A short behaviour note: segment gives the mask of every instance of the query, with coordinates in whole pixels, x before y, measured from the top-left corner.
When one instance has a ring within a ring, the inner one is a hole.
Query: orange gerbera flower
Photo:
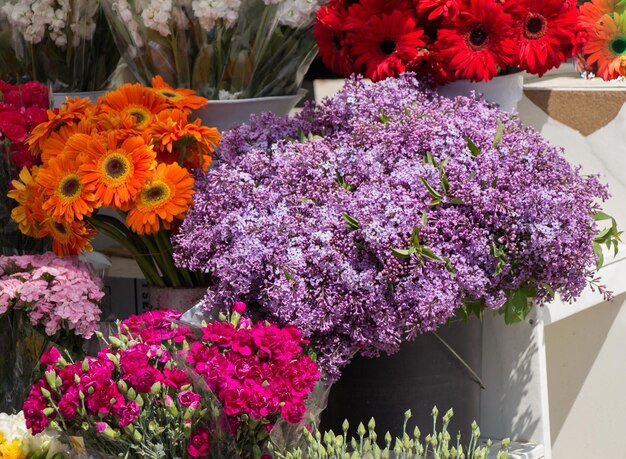
[[[96,128],[94,124],[88,120],[83,121],[69,125],[64,125],[56,131],[52,132],[48,138],[42,142],[41,151],[41,157],[43,164],[47,163],[50,159],[63,154],[68,155],[74,159],[81,159],[84,155],[84,151],[96,132]]]
[[[592,0],[591,2],[587,2],[580,5],[579,24],[583,26],[588,31],[595,29],[604,15],[615,13],[623,14],[626,10],[626,0]]]
[[[137,83],[138,84],[125,84],[115,91],[108,93],[99,100],[99,108],[103,114],[117,119],[122,118],[126,115],[130,115],[133,122],[132,128],[138,131],[141,131],[149,126],[154,119],[157,113],[164,109],[168,108],[166,101],[152,90]]]
[[[164,229],[170,229],[173,219],[182,219],[192,203],[194,180],[190,173],[176,163],[170,164],[160,163],[154,172],[152,177],[136,197],[132,208],[127,217],[127,223],[132,230],[141,235],[155,233],[159,231],[161,221]]]
[[[43,142],[48,139],[51,134],[66,125],[72,125],[93,115],[95,107],[87,98],[81,99],[77,97],[73,98],[67,98],[65,102],[60,107],[58,113],[48,110],[48,121],[40,124],[35,127],[27,141],[31,149],[34,154],[40,154],[43,146]]]
[[[43,210],[58,221],[71,222],[76,219],[82,220],[84,216],[90,216],[94,209],[100,206],[93,193],[94,185],[81,183],[79,169],[80,162],[68,155],[62,154],[48,161],[45,166],[40,169],[37,180],[44,190],[47,198],[43,204]]]
[[[197,96],[195,91],[189,89],[179,88],[175,89],[166,83],[161,76],[157,76],[152,79],[152,85],[155,93],[167,100],[171,108],[178,108],[188,115],[194,109],[207,105],[208,101],[205,97]]]
[[[57,255],[68,256],[74,256],[84,251],[91,251],[92,247],[90,241],[95,237],[96,233],[95,229],[90,225],[84,221],[62,222],[56,221],[51,218],[47,218],[43,223],[40,233],[40,237],[51,236],[53,240],[53,250]]]
[[[583,53],[587,56],[587,60],[590,65],[597,65],[597,70],[595,74],[608,81],[615,79],[621,76],[626,76],[626,14],[604,15],[598,24],[598,28],[594,31],[591,31],[583,48]]]
[[[36,181],[39,169],[36,165],[30,172],[26,167],[22,169],[19,175],[19,180],[12,180],[13,189],[8,192],[8,196],[18,202],[18,206],[13,209],[11,213],[11,217],[18,225],[21,232],[29,237],[40,238],[39,234],[41,230],[41,224],[45,218],[45,214],[42,207],[43,201],[43,191]]]
[[[93,185],[95,198],[105,206],[111,206],[115,208],[122,208],[129,203],[142,188],[149,177],[156,164],[154,151],[147,145],[142,137],[138,136],[128,138],[120,143],[113,134],[108,136],[106,146],[95,140],[90,143],[86,151],[86,161],[80,166],[81,182],[86,185]]]
[[[221,137],[217,129],[202,126],[199,119],[192,123],[188,122],[186,114],[179,110],[163,110],[148,132],[153,136],[153,144],[158,154],[159,161],[170,163],[177,162],[187,168],[192,169],[201,168],[206,171],[212,160],[212,155]]]

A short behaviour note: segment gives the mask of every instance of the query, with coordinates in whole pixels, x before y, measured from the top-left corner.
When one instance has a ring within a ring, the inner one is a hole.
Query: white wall
[[[603,303],[545,327],[544,333],[546,350],[552,455],[553,459],[615,459],[626,458],[626,361],[626,294],[621,294],[611,303]]]

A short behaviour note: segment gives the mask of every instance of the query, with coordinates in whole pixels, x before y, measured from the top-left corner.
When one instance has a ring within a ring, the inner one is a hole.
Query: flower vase
[[[0,350],[0,402],[0,412],[12,414],[20,411],[33,383],[38,376],[39,359],[48,346],[48,340],[31,326],[24,314],[19,311],[13,311],[0,318]]]
[[[357,425],[375,417],[378,432],[390,432],[394,438],[402,434],[402,415],[408,409],[412,409],[413,421],[422,429],[432,426],[431,409],[436,405],[442,416],[450,407],[455,411],[448,431],[455,432],[460,431],[465,439],[471,433],[469,426],[474,420],[479,421],[481,384],[477,377],[481,372],[482,350],[482,322],[473,316],[466,322],[459,320],[439,328],[438,332],[418,335],[414,341],[403,344],[398,353],[371,358],[358,355],[342,371],[341,378],[331,388],[327,408],[322,414],[321,431],[332,430],[341,432],[343,420],[348,419],[353,434]]]
[[[437,92],[442,96],[449,98],[453,98],[459,96],[471,96],[472,92],[483,95],[484,100],[499,105],[502,110],[509,113],[516,112],[518,103],[523,98],[523,73],[517,73],[497,76],[493,79],[486,82],[472,82],[468,80],[460,80],[438,87]]]
[[[54,92],[52,95],[53,108],[59,108],[66,100],[66,98],[72,98],[76,97],[83,98],[89,98],[91,103],[96,104],[99,97],[103,96],[107,92],[103,90],[101,91],[69,92]]]
[[[174,309],[179,311],[186,312],[198,303],[205,295],[207,290],[206,287],[176,288],[148,286],[148,304],[151,309]]]
[[[279,116],[287,115],[306,94],[306,90],[300,89],[296,94],[286,96],[264,97],[245,99],[219,100],[210,100],[207,105],[194,111],[192,114],[201,119],[205,126],[215,127],[221,132],[228,130],[248,122],[250,115],[259,115],[264,112],[271,112]]]

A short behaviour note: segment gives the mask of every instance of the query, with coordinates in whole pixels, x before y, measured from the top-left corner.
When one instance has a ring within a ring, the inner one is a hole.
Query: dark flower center
[[[469,41],[472,46],[476,48],[480,48],[486,43],[488,36],[482,27],[478,26],[471,31],[469,35]]]
[[[134,117],[137,124],[140,124],[145,121],[146,117],[145,116],[142,112],[138,111],[134,111],[129,113]]]
[[[543,16],[539,15],[531,15],[526,18],[524,34],[526,38],[533,39],[538,39],[544,36],[547,31],[547,22]]]
[[[105,167],[106,173],[112,178],[118,178],[125,174],[126,170],[126,164],[118,158],[111,158],[106,162]]]
[[[614,54],[619,55],[624,54],[626,51],[626,37],[619,37],[617,38],[611,42],[610,46],[611,50]]]
[[[177,96],[177,94],[169,91],[162,91],[160,94],[167,98],[176,98]]]
[[[156,186],[151,188],[146,191],[146,197],[151,201],[157,201],[162,198],[165,194],[165,191],[163,187],[159,186]]]
[[[386,55],[390,55],[393,54],[396,49],[396,43],[392,40],[385,40],[380,43],[380,49],[382,53]]]
[[[340,51],[341,49],[341,38],[339,34],[333,34],[332,39],[332,44],[334,48],[336,51]]]
[[[56,222],[54,222],[54,227],[57,232],[61,234],[67,234],[67,231],[65,227],[62,223]]]
[[[61,187],[61,191],[62,195],[69,198],[77,195],[80,190],[80,181],[76,178],[73,177],[68,179],[63,183]]]

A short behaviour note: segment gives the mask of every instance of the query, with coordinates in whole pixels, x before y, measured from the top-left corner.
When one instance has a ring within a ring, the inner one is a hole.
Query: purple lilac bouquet
[[[101,311],[98,304],[104,295],[100,281],[94,277],[88,266],[74,259],[58,257],[51,253],[46,253],[41,255],[0,257],[0,317],[15,312],[25,314],[32,326],[44,330],[46,335],[52,336],[65,332],[87,339],[92,336],[98,325]]]
[[[595,176],[584,176],[564,159],[561,149],[547,143],[536,131],[522,126],[519,120],[481,101],[462,97],[450,101],[429,92],[411,75],[367,85],[358,79],[350,80],[339,94],[291,119],[265,114],[224,135],[220,149],[221,162],[198,180],[194,206],[174,240],[176,261],[185,268],[209,270],[215,278],[206,298],[207,305],[253,300],[270,318],[297,326],[318,350],[321,364],[334,378],[357,350],[368,356],[395,352],[403,340],[435,329],[457,314],[481,313],[486,309],[502,311],[508,323],[523,319],[533,305],[549,302],[557,291],[565,301],[573,300],[594,277],[597,259],[593,244],[599,230],[594,218],[609,193]],[[603,242],[617,235],[612,232]]]

